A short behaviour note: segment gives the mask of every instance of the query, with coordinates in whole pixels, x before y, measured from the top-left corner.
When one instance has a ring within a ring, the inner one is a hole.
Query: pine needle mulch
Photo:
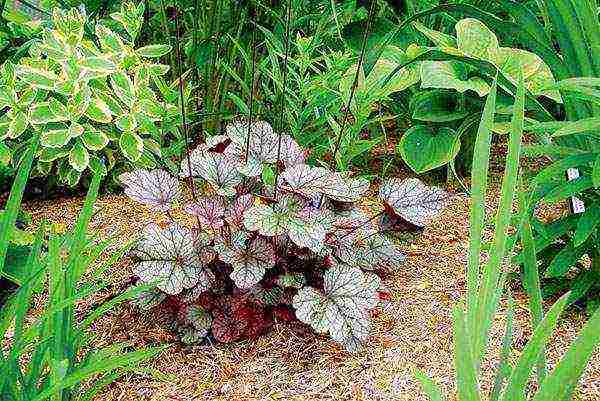
[[[457,195],[444,213],[414,241],[403,246],[408,258],[404,268],[385,281],[393,297],[375,321],[371,338],[364,350],[357,354],[349,354],[326,337],[318,336],[301,324],[278,323],[271,333],[257,340],[225,345],[221,344],[189,347],[179,345],[159,316],[141,314],[128,304],[122,306],[94,326],[95,345],[103,346],[118,341],[130,341],[133,348],[163,344],[173,344],[159,358],[147,364],[147,374],[129,374],[109,387],[97,400],[102,401],[283,400],[372,400],[417,401],[426,399],[412,373],[414,369],[420,369],[439,383],[450,400],[456,399],[452,355],[452,308],[464,297],[466,252],[468,244],[468,199]],[[138,235],[151,213],[122,196],[107,196],[98,200],[92,226],[107,236],[117,234],[121,241],[126,241]],[[66,199],[55,201],[28,203],[26,208],[38,223],[43,219],[71,226],[81,207],[83,199]],[[587,319],[583,312],[571,309],[563,317],[548,350],[550,364],[554,366]],[[110,283],[107,290],[84,302],[80,307],[82,313],[126,288],[131,277],[130,263],[126,258],[105,276]],[[600,401],[600,350],[596,350],[575,393],[575,401]],[[522,350],[532,331],[529,323],[526,298],[515,281],[512,285],[516,301],[514,348]],[[493,349],[498,352],[501,341],[505,317],[504,307],[492,329]],[[481,369],[489,375],[481,386],[490,387],[492,369],[497,365],[497,355],[492,355]],[[499,197],[493,192],[489,198],[492,203]],[[562,211],[548,210],[555,214]]]

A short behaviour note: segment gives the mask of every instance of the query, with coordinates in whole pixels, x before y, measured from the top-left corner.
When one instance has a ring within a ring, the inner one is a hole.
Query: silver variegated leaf
[[[172,203],[180,198],[180,192],[179,183],[176,177],[171,176],[167,171],[158,169],[154,170],[149,170],[141,169],[131,172],[124,173],[119,176],[119,181],[125,188],[125,194],[132,199],[145,204],[150,205],[153,209],[161,211],[168,211],[171,207]]]
[[[205,197],[200,199],[196,202],[185,206],[184,210],[191,215],[196,216],[201,224],[213,229],[217,229],[223,226],[224,222],[223,218],[225,213],[225,208],[221,198],[213,197]]]
[[[258,121],[250,123],[244,121],[240,121],[228,125],[226,128],[226,134],[231,140],[233,145],[235,145],[236,153],[245,158],[247,143],[248,145],[248,157],[260,163],[276,163],[278,156],[278,137],[268,123],[263,121]]]
[[[355,256],[355,261],[358,266],[364,269],[371,270],[378,268],[383,268],[389,270],[395,270],[401,267],[405,261],[406,257],[393,242],[381,234],[369,234],[364,237],[354,242]]]
[[[233,270],[230,276],[238,288],[245,289],[251,288],[262,280],[266,270],[271,268],[275,265],[276,257],[274,249],[271,243],[263,238],[259,237],[252,240],[249,244],[240,246],[233,246],[219,253],[219,257],[222,261],[231,265]]]
[[[287,184],[285,188],[286,189],[311,199],[314,195],[323,193],[324,189],[328,187],[328,182],[331,175],[330,171],[322,167],[312,167],[305,164],[299,164],[286,169],[281,175],[281,177]]]
[[[285,167],[289,167],[300,164],[304,164],[306,160],[305,153],[304,151],[298,144],[290,135],[284,134],[281,138],[280,160],[283,162]]]
[[[202,178],[206,180],[217,193],[219,195],[227,197],[233,197],[236,193],[235,187],[242,182],[242,176],[238,170],[239,165],[221,153],[207,152],[200,148],[196,148],[189,156],[189,165],[186,157],[182,160],[181,175],[188,178],[191,170],[191,176],[195,178]]]
[[[245,211],[251,207],[254,203],[254,199],[252,195],[248,194],[234,198],[236,199],[226,208],[224,215],[224,219],[229,225],[234,228],[239,228],[243,227],[243,223],[244,215]]]
[[[354,202],[359,199],[369,189],[369,184],[367,180],[363,179],[354,179],[345,177],[340,173],[331,171],[322,167],[313,167],[303,164],[298,164],[288,168],[283,172],[282,177],[287,183],[286,189],[304,196],[308,198],[312,198],[317,194],[322,194],[333,200],[344,202]]]
[[[244,224],[246,228],[251,231],[255,231],[264,236],[272,237],[287,234],[292,241],[299,247],[306,247],[316,253],[320,252],[323,248],[326,232],[325,219],[319,210],[306,209],[306,201],[292,194],[287,194],[282,197],[278,203],[270,205],[256,205],[247,210],[244,215]]]
[[[145,311],[150,310],[157,306],[161,303],[166,299],[166,294],[156,288],[152,288],[144,291],[138,294],[132,301],[134,305]]]
[[[365,340],[369,333],[370,322],[369,313],[379,302],[377,291],[379,284],[372,276],[364,273],[359,269],[342,264],[336,264],[324,273],[324,288],[322,292],[312,287],[305,287],[300,289],[293,299],[293,303],[298,319],[308,324],[319,333],[329,333],[333,339],[343,344],[347,349],[354,351],[359,343]]]
[[[407,221],[419,227],[423,227],[429,224],[442,210],[445,206],[449,198],[449,194],[437,187],[430,187],[426,185],[418,179],[414,178],[404,179],[393,178],[388,180],[380,187],[379,194],[380,198],[400,216]]]
[[[145,228],[143,237],[133,253],[141,260],[133,267],[133,272],[142,282],[155,284],[161,290],[170,295],[176,295],[187,289],[203,284],[207,289],[210,285],[210,278],[194,247],[194,237],[190,231],[176,224],[171,225],[166,228],[162,228],[155,224],[150,224]]]

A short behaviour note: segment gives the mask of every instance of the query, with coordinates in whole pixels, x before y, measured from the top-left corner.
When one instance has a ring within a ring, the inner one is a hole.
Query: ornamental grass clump
[[[144,309],[158,308],[173,314],[176,329],[184,342],[198,342],[210,335],[219,342],[227,342],[256,337],[268,329],[275,318],[286,320],[295,318],[309,325],[318,333],[326,333],[350,350],[356,350],[369,334],[370,314],[380,303],[382,284],[378,274],[400,268],[406,257],[384,233],[401,223],[423,228],[443,207],[449,196],[442,189],[427,186],[417,179],[389,179],[380,187],[379,196],[385,207],[379,213],[357,206],[369,188],[368,180],[306,164],[305,153],[289,135],[275,133],[268,123],[240,121],[227,126],[225,135],[213,136],[183,158],[179,178],[161,170],[139,170],[122,174],[119,178],[128,196],[166,214],[169,224],[148,223],[133,253],[137,261],[132,270],[142,283],[154,283],[157,288],[144,294],[137,302]],[[182,204],[181,179],[192,184],[193,203]],[[181,208],[190,218],[176,218],[172,208]]]

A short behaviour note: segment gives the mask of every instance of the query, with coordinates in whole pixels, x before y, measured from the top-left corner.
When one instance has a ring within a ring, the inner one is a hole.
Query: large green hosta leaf
[[[398,150],[405,162],[410,166],[412,170],[419,174],[444,165],[455,158],[460,149],[460,137],[453,129],[444,127],[435,129],[427,126],[417,125],[411,128],[404,133],[398,146]]]
[[[158,288],[168,294],[173,295],[180,294],[183,290],[202,285],[207,290],[210,286],[211,278],[194,247],[194,237],[190,231],[175,224],[163,229],[153,223],[145,228],[143,238],[133,253],[141,260],[133,268],[134,273],[145,283],[155,283]]]
[[[474,91],[480,96],[486,95],[489,91],[489,86],[482,78],[476,77],[467,77],[466,67],[457,61],[423,61],[421,64],[421,88],[430,88],[453,89],[461,93],[470,90]]]
[[[363,273],[360,269],[341,264],[336,264],[325,272],[323,292],[313,287],[305,287],[300,289],[293,299],[293,303],[298,319],[308,324],[316,331],[320,333],[328,332],[334,340],[343,344],[348,350],[353,351],[357,349],[361,342],[365,340],[369,333],[370,322],[369,313],[379,302],[377,291],[380,285],[379,279],[375,275]]]
[[[275,265],[276,258],[275,251],[272,244],[264,238],[258,237],[248,243],[242,242],[225,248],[223,252],[219,252],[219,257],[222,261],[231,265],[233,270],[230,276],[238,288],[247,289],[259,283],[266,271]]]
[[[448,46],[450,42],[436,40],[439,33],[433,34],[431,30],[426,34],[438,45],[440,50],[450,54],[462,55],[479,60],[487,61],[497,66],[504,76],[516,85],[518,81],[519,65],[523,68],[525,87],[535,96],[546,96],[556,101],[561,102],[559,91],[546,89],[556,83],[550,69],[540,57],[533,53],[524,50],[499,46],[498,40],[495,34],[480,21],[473,18],[466,18],[457,22],[456,26],[457,38],[457,46]],[[480,77],[472,77],[463,64],[455,61],[424,61],[421,65],[421,75],[422,87],[454,89],[460,92],[472,90],[483,96],[489,92],[489,86]]]

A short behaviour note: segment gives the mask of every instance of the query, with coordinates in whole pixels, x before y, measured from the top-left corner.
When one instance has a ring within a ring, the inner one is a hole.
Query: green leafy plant
[[[304,152],[289,135],[275,133],[268,123],[240,121],[227,125],[226,135],[212,137],[182,160],[180,176],[198,184],[193,202],[182,207],[191,218],[175,218],[178,214],[171,212],[181,197],[179,179],[162,170],[138,170],[120,177],[128,196],[166,214],[171,222],[165,226],[149,223],[132,254],[139,260],[132,270],[143,283],[155,283],[156,289],[145,294],[138,303],[145,308],[158,307],[172,313],[183,341],[198,341],[210,334],[219,341],[228,342],[257,336],[270,326],[275,315],[289,320],[294,315],[320,333],[326,333],[350,350],[355,350],[369,334],[369,312],[379,304],[380,279],[375,272],[399,267],[405,257],[384,233],[404,221],[404,226],[423,227],[442,209],[449,195],[439,188],[429,187],[416,179],[390,179],[380,186],[379,196],[385,207],[377,213],[364,211],[356,206],[370,186],[367,180],[305,164]]]
[[[124,254],[124,250],[119,251],[103,263],[99,263],[99,258],[111,243],[111,239],[98,241],[89,238],[86,233],[101,180],[101,173],[95,173],[81,213],[73,232],[66,236],[60,236],[51,232],[47,242],[47,251],[43,252],[46,230],[43,224],[38,230],[33,244],[20,273],[22,279],[20,287],[2,308],[0,323],[0,338],[6,338],[7,330],[12,331],[0,353],[0,395],[3,400],[12,401],[35,400],[73,400],[91,399],[103,388],[128,371],[136,370],[139,363],[156,355],[161,349],[155,349],[126,352],[127,344],[115,344],[99,350],[90,349],[91,336],[88,330],[91,324],[120,303],[136,295],[146,288],[136,288],[96,308],[80,322],[76,322],[74,303],[107,286],[98,277]],[[1,272],[5,272],[5,238],[10,237],[13,231],[12,222],[13,211],[18,207],[17,197],[22,191],[22,177],[26,179],[36,147],[31,147],[25,163],[20,167],[7,210],[2,218]],[[42,312],[34,317],[28,314],[33,298],[42,288],[48,290],[48,297]],[[85,381],[89,386],[81,386]],[[24,360],[24,354],[30,356]]]
[[[475,157],[472,172],[472,186],[471,222],[467,276],[468,290],[465,303],[466,307],[459,305],[454,309],[454,353],[457,379],[458,401],[489,399],[506,401],[530,399],[536,401],[569,400],[575,386],[596,346],[600,341],[600,332],[596,329],[600,323],[600,311],[596,312],[585,325],[579,336],[571,345],[562,359],[549,374],[545,374],[544,347],[555,328],[559,317],[566,304],[568,295],[562,296],[542,318],[539,283],[535,280],[537,276],[536,255],[531,232],[527,217],[523,217],[523,209],[515,216],[519,227],[523,226],[522,243],[527,252],[528,289],[535,330],[513,366],[509,361],[512,345],[512,319],[514,304],[509,292],[508,297],[509,309],[500,365],[495,375],[494,386],[487,397],[479,387],[480,368],[489,340],[489,331],[504,289],[506,273],[501,271],[501,263],[515,242],[507,241],[507,229],[511,220],[513,198],[517,188],[520,149],[524,120],[524,83],[521,77],[512,117],[505,173],[503,178],[500,202],[496,215],[495,233],[488,260],[484,265],[481,260],[482,238],[485,216],[484,209],[489,163],[491,130],[493,126],[496,95],[495,81],[489,92],[477,136]],[[436,383],[418,371],[417,377],[431,400],[442,401],[442,394]],[[528,385],[533,369],[537,364],[539,388],[530,393]]]
[[[517,68],[520,63],[523,67],[525,87],[532,98],[543,96],[561,102],[559,91],[550,88],[555,82],[552,72],[543,60],[535,54],[521,49],[501,46],[495,34],[482,22],[474,18],[466,18],[458,21],[455,26],[456,37],[430,29],[416,21],[411,24],[436,46],[432,47],[411,44],[405,53],[414,63],[394,72],[394,77],[409,68],[416,68],[418,72],[415,80],[423,91],[415,92],[410,105],[412,119],[418,122],[403,135],[397,149],[404,160],[416,173],[422,173],[445,165],[454,160],[461,148],[461,141],[468,143],[476,124],[473,118],[480,115],[483,104],[478,98],[489,94],[489,71],[498,71],[502,78],[500,85],[508,96],[500,97],[496,107],[496,112],[503,115],[510,114],[510,98],[517,80]],[[507,132],[507,121],[499,121],[494,124],[494,131],[503,134]]]
[[[17,164],[25,140],[36,132],[41,132],[40,149],[36,156],[36,173],[44,175],[55,173],[62,184],[76,185],[93,160],[104,159],[109,170],[123,161],[133,165],[155,166],[160,155],[160,140],[166,128],[174,129],[168,122],[179,117],[177,106],[157,96],[151,84],[165,86],[161,78],[168,70],[168,66],[153,62],[170,51],[169,45],[151,45],[133,48],[143,20],[143,3],[136,7],[126,2],[120,11],[110,16],[120,24],[124,33],[117,33],[101,23],[91,25],[95,35],[89,38],[85,31],[88,21],[85,13],[75,9],[53,12],[53,29],[46,30],[40,41],[31,46],[28,57],[21,59],[19,64],[5,63],[2,68],[1,106],[7,110],[0,120],[0,136],[3,159],[11,159]]]

